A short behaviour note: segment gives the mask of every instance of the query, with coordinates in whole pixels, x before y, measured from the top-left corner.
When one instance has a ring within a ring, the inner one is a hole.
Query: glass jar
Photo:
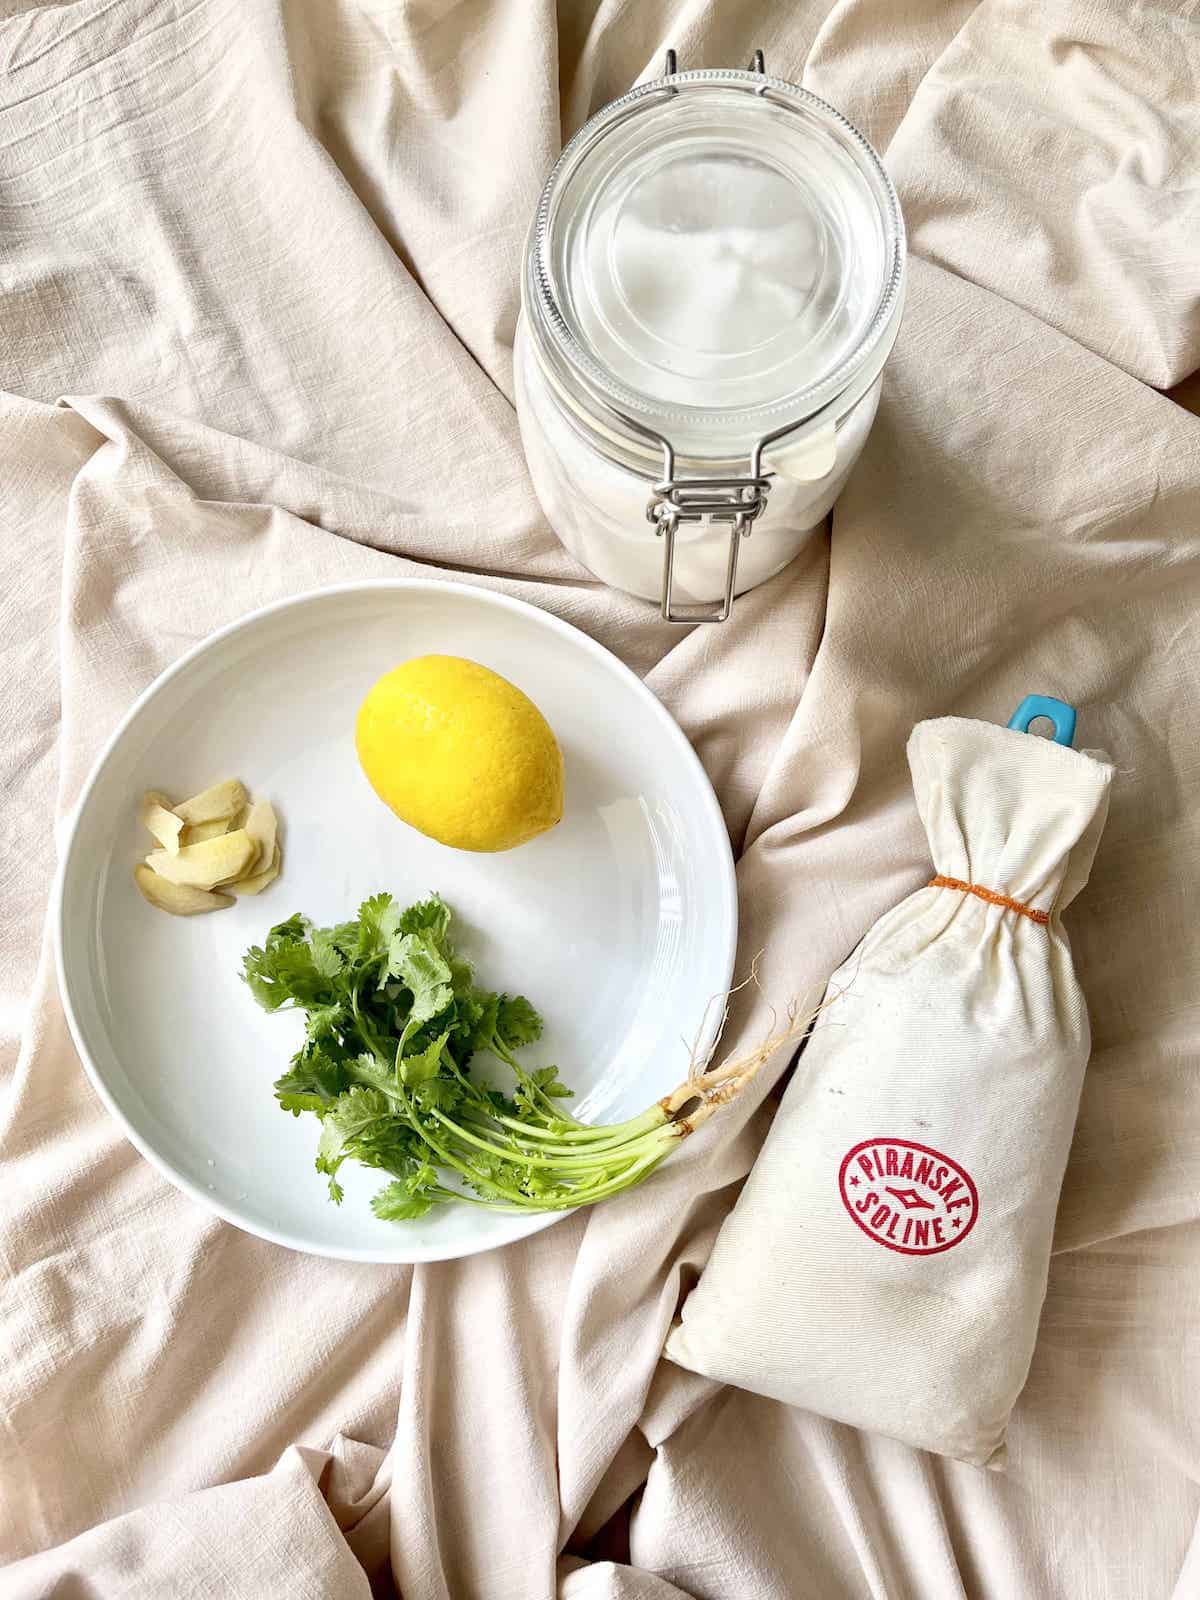
[[[725,620],[735,595],[780,571],[825,518],[864,443],[878,404],[881,370],[897,333],[904,285],[904,228],[896,194],[875,150],[838,111],[796,85],[765,75],[759,53],[749,70],[676,71],[672,51],[666,76],[636,89],[599,111],[566,146],[545,186],[527,245],[515,353],[516,404],[528,466],[545,514],[567,548],[604,583],[661,602],[664,618],[684,622]]]

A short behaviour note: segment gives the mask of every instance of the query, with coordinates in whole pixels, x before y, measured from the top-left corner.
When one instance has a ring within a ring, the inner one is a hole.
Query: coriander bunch
[[[617,1125],[585,1125],[570,1115],[563,1102],[573,1094],[552,1066],[526,1068],[516,1053],[541,1037],[542,1020],[526,998],[483,990],[450,939],[451,912],[437,895],[402,910],[387,893],[364,901],[355,920],[321,929],[297,914],[276,927],[244,956],[243,975],[257,1002],[269,1011],[299,1009],[306,1017],[306,1040],[274,1087],[283,1110],[317,1115],[322,1124],[316,1164],[337,1203],[344,1197],[337,1173],[348,1159],[382,1170],[391,1180],[372,1198],[374,1213],[387,1220],[415,1219],[439,1204],[455,1201],[515,1212],[570,1209],[612,1196],[646,1178],[682,1139],[745,1085],[779,1046],[805,1031],[795,1020],[745,1059],[707,1072],[699,1062],[678,1089],[633,1119]],[[507,1094],[474,1071],[477,1056],[499,1061],[513,1080]]]

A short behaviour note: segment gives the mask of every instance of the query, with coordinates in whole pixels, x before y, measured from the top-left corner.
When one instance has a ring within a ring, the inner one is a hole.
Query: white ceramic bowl
[[[532,1064],[555,1061],[578,1095],[571,1108],[588,1120],[619,1120],[637,1113],[680,1081],[710,998],[729,987],[736,941],[736,901],[730,845],[713,791],[690,745],[662,705],[614,656],[576,629],[528,605],[475,587],[430,581],[393,581],[334,587],[258,611],[206,640],[165,673],[132,708],[100,758],[79,803],[60,872],[56,938],[61,988],[73,1037],[96,1088],[137,1148],[190,1197],[242,1228],[293,1248],[349,1259],[390,1262],[447,1258],[496,1246],[545,1227],[555,1215],[510,1216],[450,1205],[408,1224],[377,1221],[367,1201],[386,1176],[346,1165],[344,1204],[335,1208],[313,1166],[319,1123],[280,1111],[271,1089],[303,1035],[299,1016],[263,1014],[239,978],[242,951],[296,910],[323,924],[351,917],[365,896],[386,888],[404,904],[436,889],[455,911],[460,940],[487,986],[524,992],[546,1016],[545,1038],[526,1054]],[[356,707],[377,677],[405,658],[431,652],[468,656],[510,678],[542,708],[565,753],[566,803],[563,823],[526,847],[492,856],[451,851],[401,824],[372,793],[354,755]],[[183,796],[230,775],[273,800],[283,821],[284,874],[266,893],[209,916],[177,919],[148,907],[132,883],[132,868],[151,844],[134,817],[144,788]]]

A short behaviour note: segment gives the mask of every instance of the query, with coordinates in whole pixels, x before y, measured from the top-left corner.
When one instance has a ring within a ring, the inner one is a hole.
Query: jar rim
[[[523,293],[537,349],[582,406],[595,407],[642,435],[664,442],[665,430],[702,427],[715,454],[729,456],[733,437],[751,439],[779,433],[802,423],[848,388],[874,359],[877,370],[890,349],[903,296],[905,269],[905,230],[898,197],[880,158],[865,136],[833,106],[799,85],[749,69],[697,69],[668,75],[637,87],[600,109],[568,142],[543,187],[527,246]],[[861,334],[839,361],[809,382],[767,402],[725,409],[657,400],[622,381],[579,336],[560,305],[551,269],[556,200],[581,163],[608,135],[647,107],[682,93],[711,86],[739,90],[769,104],[808,116],[852,159],[874,202],[884,248],[882,279],[873,308]]]

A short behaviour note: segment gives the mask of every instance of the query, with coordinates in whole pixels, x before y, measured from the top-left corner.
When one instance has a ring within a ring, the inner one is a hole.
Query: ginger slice
[[[170,807],[165,796],[156,791],[145,791],[139,815],[140,820],[161,847],[172,855],[179,851],[184,822]]]
[[[277,829],[277,819],[273,808],[268,801],[259,799],[252,802],[238,823],[258,843],[258,856],[252,866],[252,872],[262,872],[269,868],[274,858]]]
[[[277,843],[273,849],[271,861],[268,867],[244,878],[230,882],[225,887],[229,894],[238,896],[259,894],[277,878],[281,869],[281,853]]]
[[[203,842],[220,836],[232,830],[236,822],[236,818],[228,818],[185,826],[180,842],[184,846]]]
[[[161,876],[145,863],[139,863],[134,869],[134,879],[139,890],[148,903],[173,915],[188,916],[224,909],[235,903],[231,896],[174,883]]]
[[[248,797],[244,785],[237,779],[228,779],[196,794],[173,808],[186,824],[193,825],[231,818],[246,805]]]
[[[151,853],[146,859],[147,866],[173,883],[204,890],[209,890],[245,875],[257,858],[258,846],[243,828],[212,839],[183,847],[173,855],[164,850]]]

